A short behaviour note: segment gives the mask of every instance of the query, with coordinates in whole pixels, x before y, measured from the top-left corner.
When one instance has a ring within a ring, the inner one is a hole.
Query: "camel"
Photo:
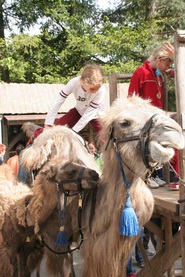
[[[126,267],[130,251],[137,240],[139,236],[128,236],[120,234],[119,230],[121,213],[126,200],[126,186],[124,183],[121,168],[124,170],[125,177],[131,186],[130,189],[130,196],[132,201],[132,205],[136,213],[140,228],[151,218],[153,210],[154,204],[152,193],[144,181],[146,174],[158,165],[166,163],[174,156],[174,148],[181,149],[184,147],[184,138],[180,126],[174,121],[163,111],[153,106],[147,101],[135,96],[127,99],[117,99],[103,119],[104,127],[101,136],[107,138],[107,144],[103,151],[103,157],[104,167],[101,181],[97,189],[95,210],[90,230],[88,224],[88,209],[84,209],[83,220],[84,218],[84,234],[87,238],[82,247],[82,255],[84,259],[84,268],[83,277],[104,277],[108,276],[115,277],[122,277],[126,275]],[[117,153],[122,157],[119,161]]]
[[[145,181],[146,176],[150,174],[153,169],[170,161],[174,154],[174,148],[181,149],[184,147],[184,139],[181,127],[165,112],[151,105],[149,100],[144,100],[135,95],[129,98],[117,99],[112,105],[109,110],[102,119],[103,123],[103,128],[101,136],[107,141],[102,149],[104,166],[102,176],[97,188],[86,199],[82,217],[82,223],[85,239],[82,245],[82,256],[84,260],[84,266],[83,277],[125,277],[126,266],[131,249],[139,237],[139,233],[132,235],[119,229],[121,225],[120,220],[126,201],[127,192],[130,194],[131,203],[137,217],[140,228],[149,220],[152,214],[154,205],[154,200],[152,194]],[[73,145],[69,143],[68,138],[70,131],[65,127],[58,126],[49,130],[45,130],[34,142],[32,148],[26,150],[23,157],[25,167],[33,169],[39,168],[53,155],[61,153],[65,156],[75,152]],[[94,204],[92,208],[92,200]]]
[[[80,159],[76,162],[65,158],[61,156],[54,156],[49,162],[45,163],[39,171],[30,188],[23,183],[10,184],[7,188],[7,183],[1,182],[0,193],[0,262],[0,271],[2,277],[30,277],[32,271],[36,268],[43,257],[44,253],[43,241],[47,242],[53,250],[64,251],[68,250],[70,246],[55,246],[55,242],[56,236],[59,231],[60,221],[59,215],[56,216],[58,203],[57,190],[57,185],[62,196],[66,190],[78,192],[80,186],[81,190],[94,188],[97,184],[99,177],[98,173],[94,170],[80,164]],[[75,276],[72,265],[72,253],[67,253],[62,255],[57,260],[58,264],[56,270],[55,265],[48,264],[50,276],[54,276],[57,271],[63,276],[70,277]],[[69,242],[74,232],[78,232],[78,227],[77,220],[69,221],[69,216],[65,216],[64,227],[67,222],[66,230]],[[78,201],[78,196],[75,192],[75,195],[70,197],[69,203],[66,208],[66,215],[68,214],[71,208],[77,219]],[[60,200],[61,204],[61,209],[64,209],[64,202]],[[3,176],[3,170],[1,165],[0,170]],[[4,171],[4,176],[6,176],[6,171]],[[62,263],[62,267],[60,269],[60,263]],[[75,228],[71,225],[72,222]]]

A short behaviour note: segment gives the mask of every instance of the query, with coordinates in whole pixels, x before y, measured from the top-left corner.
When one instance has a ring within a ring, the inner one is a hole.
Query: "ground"
[[[76,276],[76,277],[80,277],[82,276],[82,272],[83,262],[80,256],[80,252],[81,251],[77,250],[73,252],[74,254],[74,265]],[[175,264],[175,276],[178,277],[182,276],[182,269],[181,262],[181,258],[177,260]],[[41,276],[39,277],[49,277],[46,271],[45,266],[45,259],[44,259],[41,265]],[[137,273],[140,269],[137,266],[134,257],[134,251],[132,251],[133,260],[134,266]],[[34,273],[33,272],[32,277],[36,277],[36,273]],[[153,248],[151,244],[150,243],[150,247],[153,251]],[[167,277],[167,274],[163,275],[166,277]]]

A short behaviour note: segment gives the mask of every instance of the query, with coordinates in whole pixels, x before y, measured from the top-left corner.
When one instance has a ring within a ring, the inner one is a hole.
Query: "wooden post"
[[[117,74],[115,73],[113,73],[108,76],[109,85],[110,101],[110,105],[111,105],[113,101],[117,98]]]
[[[183,130],[183,134],[185,135],[185,30],[181,30],[176,32],[174,36],[175,44],[175,79],[176,97],[177,119],[178,122],[181,126]],[[180,203],[180,214],[181,236],[181,242],[182,262],[182,269],[183,275],[181,276],[185,277],[185,202]],[[184,150],[180,150],[182,151],[179,151],[179,163],[180,175],[181,179],[185,180],[185,167],[184,154]],[[185,199],[185,182],[181,181],[180,183],[179,198],[181,199]]]
[[[118,97],[117,80],[130,80],[132,76],[132,74],[131,73],[121,74],[113,73],[108,76],[109,85],[110,101],[110,106],[114,100]]]
[[[164,74],[164,92],[165,92],[164,96],[164,100],[163,109],[166,111],[168,111],[168,94],[167,81],[166,74]],[[163,167],[163,176],[164,180],[168,185],[170,182],[170,176],[169,165],[167,164],[166,163]]]

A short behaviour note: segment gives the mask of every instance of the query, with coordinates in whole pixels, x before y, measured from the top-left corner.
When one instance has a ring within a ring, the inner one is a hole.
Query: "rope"
[[[179,179],[182,183],[183,181],[183,186],[185,186],[185,180],[180,177],[180,175],[179,175],[171,164],[172,163],[168,162],[169,165],[172,170]]]
[[[119,151],[117,149],[116,152],[117,158],[119,163],[122,176],[126,189],[127,191],[131,186],[131,184],[127,181],[124,171],[121,161],[121,156]]]

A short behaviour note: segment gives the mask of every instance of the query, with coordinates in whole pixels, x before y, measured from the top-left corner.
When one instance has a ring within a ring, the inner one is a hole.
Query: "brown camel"
[[[33,145],[23,151],[22,160],[22,164],[27,171],[38,170],[54,156],[61,156],[64,158],[82,163],[86,166],[95,170],[98,172],[99,170],[96,165],[94,160],[90,154],[84,146],[84,142],[82,138],[77,134],[70,129],[66,127],[57,126],[57,127],[51,129],[47,129],[36,139],[34,141]],[[61,254],[57,256],[45,247],[45,251],[47,256],[47,266],[49,274],[53,273],[55,277],[59,272],[59,276],[68,276],[66,272],[73,272],[74,274],[73,264],[69,265],[67,270],[64,262],[62,266],[62,262],[63,258]],[[77,242],[79,237],[79,232],[77,229],[77,208],[78,206],[76,197],[74,201],[73,200],[74,205],[70,204],[70,211],[66,217],[71,224],[66,224],[68,229],[73,230],[71,238],[71,242]],[[33,134],[33,130],[39,127],[31,123],[28,123],[23,126],[24,132],[29,136]],[[56,210],[52,215],[53,222],[56,222],[58,220],[58,216]],[[45,238],[47,233],[49,237],[51,237],[50,233],[53,232],[53,226],[51,232],[49,229],[49,223],[47,226],[47,232],[45,232]],[[65,275],[61,273],[63,266],[64,268]],[[54,247],[54,240],[51,245]],[[71,235],[71,230],[67,233]],[[52,225],[58,225],[56,224],[52,224]],[[71,228],[68,226],[73,226]]]
[[[21,183],[13,184],[1,183],[0,196],[0,232],[1,236],[0,247],[0,267],[1,277],[28,277],[31,273],[38,265],[42,258],[44,253],[43,244],[43,240],[56,251],[65,251],[70,248],[67,246],[55,246],[55,240],[59,231],[60,223],[59,215],[56,216],[58,204],[57,191],[57,185],[62,195],[65,190],[78,192],[80,185],[80,189],[91,189],[95,187],[99,178],[98,174],[92,169],[80,165],[80,159],[77,163],[60,156],[56,156],[46,163],[39,172],[30,188]],[[72,254],[63,254],[57,260],[57,268],[50,264],[49,271],[53,277],[57,272],[62,276],[70,277],[75,276],[72,265]],[[65,224],[67,223],[66,231],[68,236],[70,242],[73,232],[78,232],[78,226],[77,222],[66,222],[70,219],[68,215],[70,207],[76,215],[78,208],[78,197],[76,194],[70,197],[69,203],[66,208],[66,213]],[[61,200],[61,209],[64,210],[64,204]],[[72,231],[72,223],[77,227]],[[51,224],[54,224],[53,229]]]
[[[126,266],[131,249],[138,239],[139,234],[132,235],[128,233],[129,227],[123,232],[120,228],[120,221],[126,201],[126,195],[129,191],[133,209],[136,214],[140,228],[151,218],[153,210],[154,202],[152,194],[145,182],[145,177],[151,170],[157,166],[168,162],[174,156],[174,148],[181,149],[184,147],[184,138],[180,126],[163,111],[153,106],[147,101],[135,96],[130,98],[117,99],[103,118],[103,128],[101,136],[106,140],[105,146],[102,150],[104,163],[103,174],[96,191],[93,191],[93,196],[86,198],[82,219],[83,229],[85,239],[82,245],[82,254],[84,261],[84,268],[83,277],[125,277]],[[68,139],[72,131],[66,128],[58,126],[43,132],[35,141],[32,148],[26,150],[23,159],[24,166],[31,169],[36,169],[41,167],[52,156],[60,153],[64,156],[78,154],[78,148],[76,153],[73,144]],[[84,153],[84,162],[88,154]]]

